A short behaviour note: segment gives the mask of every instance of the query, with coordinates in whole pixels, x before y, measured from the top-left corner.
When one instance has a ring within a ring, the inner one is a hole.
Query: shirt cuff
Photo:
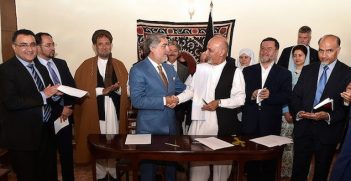
[[[301,111],[296,114],[296,119],[294,120],[298,121],[302,119],[303,118],[299,117],[299,114]]]
[[[163,105],[166,105],[166,97],[163,97]]]
[[[40,91],[41,97],[42,95],[44,105],[48,104],[47,103],[47,98],[49,98],[45,95],[44,91]]]
[[[104,95],[103,94],[103,89],[105,89],[101,87],[97,87],[96,90],[96,96]]]
[[[330,122],[331,118],[329,113],[327,113],[328,115],[328,120],[324,120],[326,121],[329,126],[330,124]]]

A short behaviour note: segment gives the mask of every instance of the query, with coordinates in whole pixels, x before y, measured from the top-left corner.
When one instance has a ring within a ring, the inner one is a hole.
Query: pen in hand
[[[202,100],[205,105],[207,105],[208,104],[203,98]]]
[[[178,145],[165,142],[167,143],[164,144],[175,147],[181,147]]]

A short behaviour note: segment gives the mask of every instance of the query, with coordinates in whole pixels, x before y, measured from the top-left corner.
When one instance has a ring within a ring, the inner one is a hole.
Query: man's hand
[[[73,111],[72,111],[71,107],[65,106],[64,107],[60,117],[60,121],[63,122],[71,115]]]
[[[259,95],[259,98],[263,100],[269,98],[270,93],[269,89],[265,88],[262,88],[264,89],[260,89],[262,90],[260,91],[258,97]]]
[[[58,93],[59,91],[57,89],[59,85],[50,86],[52,85],[50,83],[43,91],[46,97],[50,97]]]
[[[108,95],[110,92],[118,90],[120,87],[119,82],[116,83],[108,87],[104,88],[102,92],[104,96],[105,95]]]
[[[285,119],[288,123],[293,123],[293,119],[290,113],[291,112],[287,112],[283,114]]]
[[[341,97],[343,98],[345,102],[350,103],[351,101],[351,83],[349,83],[346,88],[345,92],[340,93]]]
[[[306,112],[302,111],[301,110],[298,114],[299,117],[305,119],[311,119],[316,121],[323,120],[324,120],[324,121],[329,119],[329,117],[328,113],[327,113],[323,111],[318,112],[314,113]]]
[[[173,109],[178,103],[179,101],[177,97],[173,95],[174,96],[167,96],[166,99],[166,106]]]
[[[210,102],[207,104],[203,105],[202,109],[201,107],[202,110],[211,111],[215,111],[219,105],[219,100],[214,100]]]
[[[257,89],[252,93],[251,98],[251,100],[256,100],[258,92],[259,89]]]

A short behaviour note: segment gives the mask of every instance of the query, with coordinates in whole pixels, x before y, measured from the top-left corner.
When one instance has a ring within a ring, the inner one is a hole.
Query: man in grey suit
[[[189,75],[188,68],[184,65],[180,63],[178,59],[180,55],[180,47],[178,43],[174,41],[170,42],[168,46],[169,48],[168,58],[167,63],[168,64],[172,65],[178,75],[180,80],[181,80],[184,84]],[[184,119],[186,115],[186,119],[190,119],[191,106],[190,100],[175,107],[176,121],[176,133],[181,135],[183,134],[183,130],[182,123]]]

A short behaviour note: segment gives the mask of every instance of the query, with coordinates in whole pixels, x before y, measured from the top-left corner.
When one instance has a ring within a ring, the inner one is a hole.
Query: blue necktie
[[[53,80],[52,80],[55,85],[58,84],[60,84],[60,81],[57,75],[52,67],[52,62],[48,61],[47,66],[50,74]]]
[[[44,85],[42,81],[39,76],[34,67],[34,64],[28,64],[27,67],[29,67],[31,69],[31,73],[38,89],[40,91],[44,90]],[[48,122],[49,119],[51,115],[51,109],[50,105],[47,104],[43,106],[43,122]]]
[[[323,71],[320,78],[318,83],[316,92],[314,102],[314,106],[318,104],[320,101],[321,96],[324,90],[325,86],[327,82],[327,71],[329,68],[326,64],[323,68]]]

